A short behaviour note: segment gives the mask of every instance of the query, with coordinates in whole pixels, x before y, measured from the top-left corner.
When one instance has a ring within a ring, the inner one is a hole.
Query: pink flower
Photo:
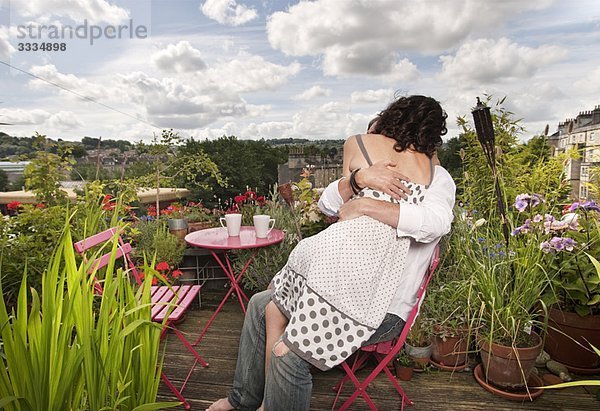
[[[156,266],[156,270],[159,271],[166,271],[170,270],[170,267],[168,263],[164,261],[162,262],[161,262]]]

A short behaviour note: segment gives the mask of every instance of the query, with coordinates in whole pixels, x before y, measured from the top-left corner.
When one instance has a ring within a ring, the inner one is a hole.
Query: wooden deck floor
[[[537,411],[558,410],[586,411],[600,410],[600,403],[595,397],[595,388],[574,387],[562,390],[549,390],[533,402],[522,403],[505,400],[487,392],[479,386],[470,372],[454,373],[439,371],[431,371],[421,374],[416,374],[411,381],[402,384],[407,394],[416,404],[408,410],[533,410]],[[203,410],[214,401],[227,395],[231,387],[236,361],[239,336],[243,318],[240,308],[236,300],[230,300],[224,307],[199,345],[199,351],[205,360],[211,364],[209,368],[196,368],[184,392],[191,405],[193,410]],[[311,403],[311,410],[330,410],[335,396],[330,388],[343,376],[340,370],[332,370],[328,372],[317,372],[313,374],[313,393]],[[177,386],[185,377],[181,366],[191,364],[193,358],[181,345],[172,334],[168,339],[164,368]],[[191,340],[195,338],[216,307],[217,292],[205,292],[203,296],[202,308],[189,311],[185,321],[179,325],[180,329],[188,334]],[[397,393],[384,376],[380,375],[369,388],[369,392],[380,410],[399,410],[399,401]],[[159,393],[159,400],[176,400],[162,383]],[[361,410],[368,408],[362,399],[357,399],[352,409]]]

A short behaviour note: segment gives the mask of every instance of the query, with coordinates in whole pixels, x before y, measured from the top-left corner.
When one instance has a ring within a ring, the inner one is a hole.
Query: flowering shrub
[[[573,203],[564,207],[562,217],[558,218],[548,213],[542,214],[538,213],[526,219],[524,224],[516,228],[512,234],[516,236],[528,236],[535,235],[540,238],[539,247],[544,253],[545,266],[549,274],[553,274],[551,286],[545,296],[545,301],[549,304],[559,304],[561,308],[576,312],[581,315],[600,313],[600,279],[589,256],[600,256],[600,207],[593,201],[586,201]],[[522,194],[517,197],[515,208],[521,213],[525,213],[529,209],[532,214],[536,206],[543,202],[542,196]]]
[[[183,274],[181,270],[177,269],[173,269],[170,264],[165,261],[162,261],[156,265],[155,270],[163,277],[165,282],[172,285],[177,283],[182,274]],[[159,281],[158,277],[154,276],[152,279],[152,285],[158,285]],[[142,272],[141,276],[142,280],[144,278],[144,274]]]
[[[256,192],[249,189],[245,193],[235,196],[231,205],[226,209],[226,213],[242,213],[242,224],[249,225],[253,225],[252,215],[264,214],[268,208],[265,196],[258,196]]]

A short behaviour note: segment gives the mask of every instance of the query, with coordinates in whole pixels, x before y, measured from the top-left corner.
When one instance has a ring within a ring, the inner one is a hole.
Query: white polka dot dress
[[[368,340],[381,323],[395,294],[404,270],[404,264],[410,243],[409,238],[398,238],[395,229],[370,217],[365,216],[351,220],[335,223],[322,232],[300,241],[290,255],[287,264],[274,278],[272,284],[274,290],[273,301],[290,320],[282,338],[291,350],[321,370],[327,370],[342,362]],[[427,186],[407,183],[413,194],[406,201],[417,204],[422,201]],[[383,201],[397,202],[386,194],[366,188],[358,194]]]

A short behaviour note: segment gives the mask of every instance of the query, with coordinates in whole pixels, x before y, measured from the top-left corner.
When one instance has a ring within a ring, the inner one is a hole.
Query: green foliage
[[[600,273],[597,260],[593,256],[600,256],[600,212],[591,209],[585,210],[585,203],[574,209],[574,213],[564,215],[568,220],[577,221],[572,229],[566,228],[560,237],[553,237],[554,242],[561,238],[568,238],[573,241],[572,249],[550,250],[547,255],[547,262],[548,270],[557,273],[552,282],[552,286],[545,294],[545,300],[548,305],[557,304],[564,310],[571,312],[575,312],[581,316],[600,314]],[[550,243],[546,243],[546,248],[550,249]]]
[[[207,179],[216,186],[222,186],[226,184],[215,162],[201,148],[193,152],[177,147],[182,141],[181,137],[171,129],[162,131],[160,138],[154,136],[152,144],[148,145],[140,142],[136,149],[141,153],[147,153],[154,158],[153,172],[135,180],[138,186],[159,188],[166,186],[176,186],[193,187],[198,190],[206,190],[210,189]],[[156,208],[159,208],[157,193]]]
[[[47,140],[45,136],[36,133],[36,138],[33,146],[38,150],[28,166],[24,169],[25,183],[26,188],[34,192],[38,200],[46,204],[56,204],[66,201],[66,193],[60,187],[60,182],[63,178],[63,172],[69,172],[74,162],[71,156],[71,150],[69,146],[54,144],[51,140]],[[53,153],[51,149],[57,149],[57,154]]]
[[[287,162],[287,149],[283,147],[273,147],[264,141],[240,140],[233,136],[228,137],[224,136],[215,140],[198,141],[193,139],[188,139],[179,151],[180,155],[193,157],[204,154],[217,164],[222,177],[228,183],[222,186],[215,176],[206,173],[200,174],[194,179],[185,183],[185,187],[191,189],[193,198],[200,199],[206,206],[215,207],[221,202],[230,200],[240,193],[247,192],[247,186],[258,192],[267,193],[270,187],[277,183],[277,171],[278,165]]]
[[[268,247],[260,248],[256,254],[251,264],[242,278],[242,282],[246,288],[256,291],[261,291],[265,289],[271,281],[273,277],[286,263],[290,253],[300,239],[296,233],[294,218],[289,208],[283,203],[279,201],[277,191],[273,190],[270,201],[266,203],[265,207],[261,212],[270,216],[276,220],[275,224],[275,228],[285,231],[286,235],[284,241],[280,244]],[[254,252],[253,250],[241,250],[236,253],[234,264],[235,270],[239,272],[247,260],[251,257]]]
[[[165,221],[160,220],[141,221],[137,224],[132,234],[135,245],[135,249],[132,255],[139,263],[145,261],[166,262],[172,267],[177,267],[183,259],[185,249],[185,245],[180,242],[178,238],[173,235],[169,232]]]
[[[303,179],[293,185],[293,194],[295,202],[294,209],[297,217],[301,232],[303,237],[311,236],[321,231],[327,227],[328,223],[328,219],[319,209],[318,204],[320,193],[313,186],[309,179],[311,174],[305,170],[302,175]]]
[[[152,322],[150,311],[150,275],[142,288],[136,291],[125,272],[113,269],[118,241],[112,243],[112,256],[106,274],[102,297],[95,296],[92,279],[87,273],[91,263],[77,265],[67,220],[57,251],[51,256],[49,266],[42,279],[41,297],[34,289],[28,297],[26,281],[22,282],[16,310],[9,314],[3,300],[0,298],[0,320],[4,354],[0,359],[0,393],[3,408],[7,410],[41,410],[108,409],[131,410],[144,406],[154,409],[176,405],[155,402],[160,378],[161,361],[159,357],[161,325]],[[94,307],[99,297],[99,309]]]
[[[48,265],[48,258],[54,251],[64,226],[65,207],[59,206],[53,206],[42,208],[38,208],[32,205],[23,205],[15,216],[0,218],[0,270],[4,293],[4,297],[9,301],[14,301],[26,267],[28,274],[27,278],[29,286],[39,290],[41,285],[42,274]]]
[[[8,191],[9,187],[10,183],[9,185],[8,175],[5,170],[0,170],[0,192],[4,191]]]
[[[404,367],[411,368],[414,366],[414,362],[408,355],[404,349],[400,350],[400,351],[396,357],[396,361],[402,366]]]

